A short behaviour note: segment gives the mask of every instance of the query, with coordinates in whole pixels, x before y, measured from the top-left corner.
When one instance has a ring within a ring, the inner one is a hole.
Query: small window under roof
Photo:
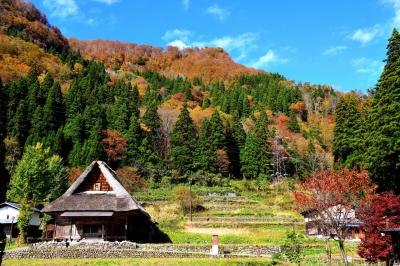
[[[82,183],[74,193],[78,193],[88,191],[113,191],[113,190],[107,181],[104,175],[99,168],[97,164],[96,164],[89,173],[88,175]]]

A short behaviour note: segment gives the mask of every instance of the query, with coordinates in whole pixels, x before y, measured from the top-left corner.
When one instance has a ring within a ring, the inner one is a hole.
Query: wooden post
[[[192,191],[191,184],[192,186],[191,181],[190,179],[189,183],[190,181],[189,186],[189,192],[190,190],[189,194],[190,206],[189,205],[190,218],[190,222],[192,222]]]
[[[53,237],[53,240],[55,240],[57,231],[57,227],[56,218],[54,223],[55,225]]]
[[[126,215],[125,219],[126,217],[125,221],[126,219],[125,224],[125,240],[127,240],[128,225],[128,216]]]
[[[102,222],[102,239],[105,240],[104,237],[105,236],[104,231],[104,222]]]
[[[13,225],[14,221],[14,217],[13,216],[11,225],[10,230],[10,242],[8,243],[11,243],[12,239]]]
[[[72,219],[70,219],[70,225],[69,236],[70,242],[72,238]]]

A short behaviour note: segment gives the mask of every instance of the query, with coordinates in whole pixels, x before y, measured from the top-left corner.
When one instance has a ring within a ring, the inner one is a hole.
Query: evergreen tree
[[[128,130],[125,136],[127,140],[127,149],[124,164],[129,165],[135,165],[139,160],[141,155],[140,152],[140,147],[142,142],[143,136],[138,119],[134,113],[131,117],[130,121],[130,125]]]
[[[314,146],[312,138],[309,138],[307,144],[307,154],[310,155],[315,154],[315,146]]]
[[[9,134],[17,139],[21,147],[24,145],[27,135],[29,129],[27,121],[27,108],[26,104],[24,100],[21,100],[19,103],[14,116],[9,120],[8,130]]]
[[[61,93],[61,88],[59,82],[54,82],[53,86],[50,89],[47,95],[46,102],[43,108],[43,119],[46,124],[45,128],[46,132],[55,131],[59,128],[58,127],[64,123],[65,111],[64,101],[63,97]]]
[[[387,57],[385,66],[376,88],[372,101],[371,111],[368,118],[367,125],[366,143],[367,151],[365,155],[365,163],[373,180],[378,183],[380,190],[393,190],[397,193],[400,193],[400,146],[399,142],[400,136],[400,78],[398,71],[400,68],[400,34],[395,28],[387,46]]]
[[[207,97],[205,97],[202,104],[202,109],[204,109],[208,108],[211,104],[210,99]]]
[[[40,106],[40,84],[38,80],[35,81],[29,85],[28,90],[28,94],[27,98],[28,104],[28,119],[31,120],[32,116],[36,109],[39,104]]]
[[[258,176],[260,172],[260,168],[259,155],[258,153],[259,149],[258,144],[259,146],[259,140],[255,133],[256,132],[249,132],[246,137],[246,139],[245,144],[243,148],[240,152],[241,170],[242,173],[244,178],[248,179],[252,179],[257,177]]]
[[[235,177],[240,177],[240,172],[241,168],[240,161],[240,151],[243,147],[245,143],[246,138],[246,134],[241,123],[234,121],[230,126],[227,131],[227,146],[229,159],[231,163],[231,171]]]
[[[171,135],[171,142],[170,155],[173,162],[173,166],[180,174],[184,174],[193,170],[194,159],[193,159],[196,148],[197,139],[196,134],[196,129],[192,119],[191,118],[188,110],[186,105],[184,105],[179,116]]]
[[[93,128],[91,129],[89,137],[82,147],[82,151],[83,157],[81,161],[83,165],[88,165],[93,161],[97,160],[101,160],[105,157],[101,142],[103,136],[101,130],[102,130],[100,121],[97,121]]]
[[[6,194],[7,187],[9,180],[9,174],[6,169],[4,164],[5,158],[5,152],[6,152],[3,139],[4,140],[6,136],[7,121],[6,120],[7,116],[6,113],[7,99],[7,95],[5,91],[5,88],[3,87],[1,79],[0,80],[0,107],[1,105],[0,112],[0,202],[4,202],[6,198],[5,196]]]
[[[161,120],[157,112],[157,105],[153,103],[149,106],[148,107],[145,113],[142,118],[142,122],[146,125],[147,128],[146,133],[147,142],[146,146],[151,147],[153,151],[154,151],[158,150],[156,149],[160,140],[161,122]]]
[[[195,158],[195,166],[201,170],[212,172],[215,172],[215,168],[214,164],[215,158],[215,149],[213,145],[212,141],[210,141],[211,137],[211,125],[210,120],[206,119],[202,122],[199,134],[199,145],[197,146]]]
[[[357,107],[356,95],[352,95],[348,97],[342,97],[336,109],[336,126],[334,130],[333,151],[334,159],[337,164],[338,168],[346,167],[351,168],[356,167],[353,165],[347,159],[357,152],[354,144],[358,143],[357,139],[362,137],[363,134],[359,134],[359,130],[361,125],[361,114]]]
[[[41,90],[39,96],[39,98],[43,99],[43,101],[46,100],[46,97],[50,90],[53,85],[54,81],[54,80],[51,74],[49,73],[47,73],[41,84]]]
[[[210,139],[207,141],[210,141],[212,150],[216,151],[218,149],[225,149],[226,147],[226,139],[224,127],[220,116],[218,112],[217,111],[212,114],[209,124],[210,135]]]
[[[294,113],[295,112],[290,112],[290,120],[288,125],[288,129],[292,132],[298,133],[299,131],[300,133],[300,127],[297,121],[297,119]]]
[[[46,122],[43,117],[43,110],[41,106],[37,106],[37,107],[32,117],[31,124],[32,125],[29,132],[29,136],[27,139],[25,144],[26,146],[31,145],[36,145],[37,142],[42,142],[42,137],[44,137],[46,133],[45,128],[46,130]]]
[[[246,141],[244,147],[241,151],[240,156],[242,168],[242,172],[245,178],[257,178],[260,174],[267,175],[269,174],[270,156],[270,149],[268,139],[271,135],[268,129],[269,121],[267,114],[265,112],[261,112],[259,117],[256,121],[254,130],[248,133],[246,137]]]
[[[127,108],[128,107],[125,101],[126,100],[119,97],[118,97],[116,101],[112,106],[110,110],[109,119],[108,117],[109,123],[109,128],[112,129],[117,130],[121,132],[126,132],[127,129],[129,124]]]

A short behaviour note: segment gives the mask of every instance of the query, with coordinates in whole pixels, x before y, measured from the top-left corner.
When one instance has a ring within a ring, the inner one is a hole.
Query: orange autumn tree
[[[370,201],[375,191],[375,185],[370,181],[367,171],[358,172],[344,168],[336,172],[330,169],[319,172],[314,172],[310,177],[300,184],[299,190],[295,191],[294,195],[296,202],[296,208],[301,212],[311,212],[315,213],[313,220],[323,231],[329,234],[334,235],[339,244],[344,264],[347,265],[347,258],[344,246],[344,241],[350,235],[348,224],[356,221],[357,208]]]
[[[101,142],[102,142],[103,149],[104,149],[107,155],[108,159],[108,163],[110,163],[110,160],[114,162],[121,161],[126,151],[126,146],[127,138],[123,137],[119,130],[103,130],[102,132],[105,137]]]

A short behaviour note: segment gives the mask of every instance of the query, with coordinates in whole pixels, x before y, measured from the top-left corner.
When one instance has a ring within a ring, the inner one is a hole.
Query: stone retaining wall
[[[79,248],[39,249],[32,249],[29,248],[25,249],[18,249],[5,252],[4,260],[11,259],[49,259],[62,258],[66,259],[81,258],[154,258],[152,257],[161,258],[176,258],[199,257],[209,257],[209,255],[204,253],[190,253],[168,252],[146,251],[135,250],[129,249],[99,249],[100,248],[92,249],[87,248],[83,249]]]
[[[285,224],[290,223],[303,223],[304,219],[293,218],[293,219],[288,218],[274,217],[267,217],[247,216],[193,216],[192,219],[193,222],[235,222],[239,223],[246,222],[265,222],[282,224],[285,223]],[[186,219],[190,219],[187,216]]]
[[[148,258],[153,257],[162,258],[209,257],[210,245],[162,244],[138,244],[131,242],[123,241],[121,242],[73,242],[67,247],[65,242],[45,242],[33,244],[28,247],[6,251],[4,259],[42,259],[65,258],[118,258],[141,257]],[[279,247],[250,245],[220,245],[220,253],[226,256],[243,257],[250,257],[269,256],[275,253],[279,252]]]

